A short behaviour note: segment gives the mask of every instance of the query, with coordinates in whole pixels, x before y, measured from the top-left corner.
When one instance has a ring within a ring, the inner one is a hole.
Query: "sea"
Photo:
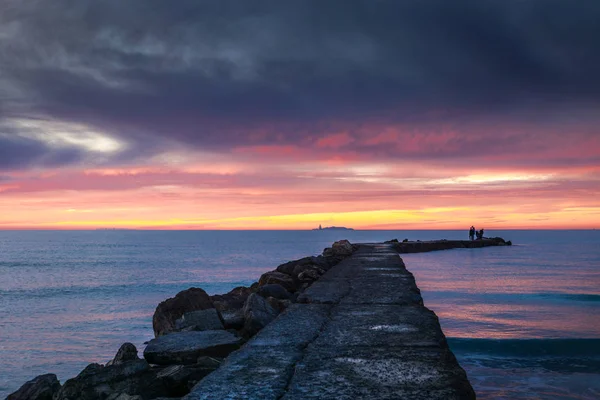
[[[353,242],[378,242],[395,238],[401,240],[468,239],[468,231],[162,231],[102,230],[98,231],[0,231],[0,399],[16,390],[26,381],[38,375],[51,372],[57,374],[61,382],[76,375],[89,363],[109,361],[123,342],[133,342],[142,352],[145,342],[152,338],[152,315],[158,303],[191,286],[204,288],[209,294],[224,293],[237,286],[251,284],[263,273],[286,261],[320,253],[334,241],[345,238]],[[454,250],[402,255],[407,267],[415,276],[427,306],[439,316],[442,328],[460,364],[466,371],[479,399],[600,399],[600,230],[488,230],[485,236],[500,236],[513,242],[514,246]]]

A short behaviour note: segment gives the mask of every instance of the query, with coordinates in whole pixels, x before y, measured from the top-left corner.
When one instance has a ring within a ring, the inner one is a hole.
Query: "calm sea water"
[[[0,399],[15,390],[27,380],[42,373],[55,372],[62,381],[75,375],[90,362],[107,362],[122,343],[129,340],[142,349],[144,342],[152,337],[151,318],[157,303],[191,286],[200,286],[211,294],[223,293],[236,286],[251,284],[263,273],[288,260],[319,253],[335,240],[346,238],[353,242],[384,241],[392,238],[418,240],[467,238],[464,231],[356,231],[352,232],[270,231],[54,231],[18,232],[0,231]],[[466,249],[403,255],[408,268],[415,274],[427,306],[437,313],[451,346],[468,375],[480,399],[600,399],[600,231],[489,231],[488,235],[502,236],[513,241],[516,246],[479,249]]]

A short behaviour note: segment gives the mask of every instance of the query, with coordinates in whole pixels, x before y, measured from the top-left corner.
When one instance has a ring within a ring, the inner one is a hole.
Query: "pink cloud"
[[[347,145],[354,142],[354,138],[352,138],[346,131],[341,133],[333,134],[320,138],[316,142],[316,147],[321,148],[325,148],[336,149]]]

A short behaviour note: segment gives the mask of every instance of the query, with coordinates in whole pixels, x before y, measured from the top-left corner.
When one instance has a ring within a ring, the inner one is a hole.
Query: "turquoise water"
[[[225,292],[236,286],[251,284],[263,273],[288,260],[318,253],[335,240],[346,238],[353,242],[384,241],[392,238],[417,240],[466,238],[466,231],[263,231],[54,231],[18,232],[0,231],[0,399],[15,390],[27,380],[42,373],[55,372],[62,381],[75,375],[90,362],[105,362],[110,360],[122,342],[131,341],[143,349],[143,342],[152,337],[151,319],[154,309],[159,302],[191,286],[200,286],[212,294]],[[480,399],[516,398],[600,399],[600,231],[488,231],[487,235],[498,235],[512,240],[516,246],[479,249],[461,249],[438,252],[402,255],[408,267],[415,275],[427,306],[436,312],[451,346],[468,375]]]

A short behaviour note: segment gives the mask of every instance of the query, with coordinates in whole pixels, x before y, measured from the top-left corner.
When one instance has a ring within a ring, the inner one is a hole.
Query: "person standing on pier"
[[[471,226],[469,230],[469,236],[470,240],[474,240],[475,234],[475,227],[473,226]]]
[[[483,228],[477,232],[477,240],[482,240],[483,238],[484,233],[484,229]]]

